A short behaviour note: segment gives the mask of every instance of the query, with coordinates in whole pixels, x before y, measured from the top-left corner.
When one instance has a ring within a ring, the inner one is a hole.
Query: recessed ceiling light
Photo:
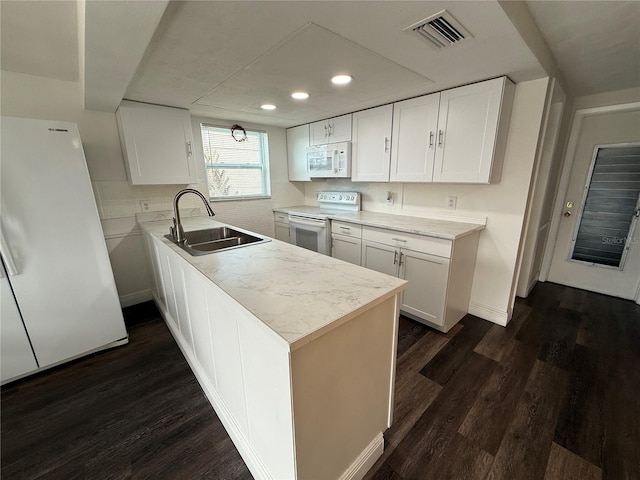
[[[296,91],[291,94],[291,97],[295,99],[302,100],[309,98],[309,94],[305,92],[300,91]]]
[[[261,105],[261,108],[265,110],[275,110],[276,108],[276,106],[272,104],[265,104]]]
[[[336,75],[331,78],[332,83],[338,85],[343,85],[347,84],[351,82],[353,78],[351,75],[343,74],[338,74],[340,75]]]

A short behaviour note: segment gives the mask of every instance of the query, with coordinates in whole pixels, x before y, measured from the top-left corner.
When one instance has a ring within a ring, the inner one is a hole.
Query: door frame
[[[571,177],[571,171],[578,144],[583,122],[586,117],[612,113],[619,113],[636,110],[640,109],[640,101],[621,104],[586,108],[575,110],[566,151],[564,157],[562,167],[562,171],[554,204],[547,246],[544,253],[540,274],[539,281],[547,281],[554,252],[557,246],[557,239],[564,208],[564,203]],[[638,294],[635,301],[640,304],[640,280],[637,289]]]

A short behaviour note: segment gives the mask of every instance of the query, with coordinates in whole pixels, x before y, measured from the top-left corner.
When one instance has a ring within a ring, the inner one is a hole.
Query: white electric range
[[[327,255],[331,255],[331,231],[329,218],[330,214],[361,211],[361,196],[359,192],[317,192],[318,207],[305,206],[301,207],[293,207],[289,211],[290,242],[298,246]]]

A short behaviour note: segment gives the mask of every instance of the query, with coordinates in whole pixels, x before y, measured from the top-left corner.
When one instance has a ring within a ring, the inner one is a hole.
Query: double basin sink
[[[177,242],[172,234],[165,235],[165,237],[193,256],[203,255],[225,250],[271,241],[269,238],[229,227],[214,227],[215,228],[184,232],[185,240],[182,242]]]

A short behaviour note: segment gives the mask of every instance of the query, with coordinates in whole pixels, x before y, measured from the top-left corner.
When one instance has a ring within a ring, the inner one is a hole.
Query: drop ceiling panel
[[[390,94],[395,98],[415,92],[423,92],[431,80],[366,49],[320,26],[310,23],[262,56],[217,86],[209,93],[197,101],[196,105],[226,108],[239,108],[248,113],[258,113],[263,102],[277,104],[277,115],[315,118],[319,116],[351,111],[367,104],[371,106],[379,104]],[[335,73],[348,73],[354,77],[353,83],[345,86],[334,86],[329,79]],[[306,101],[294,101],[289,95],[296,90],[305,90],[312,96]]]

